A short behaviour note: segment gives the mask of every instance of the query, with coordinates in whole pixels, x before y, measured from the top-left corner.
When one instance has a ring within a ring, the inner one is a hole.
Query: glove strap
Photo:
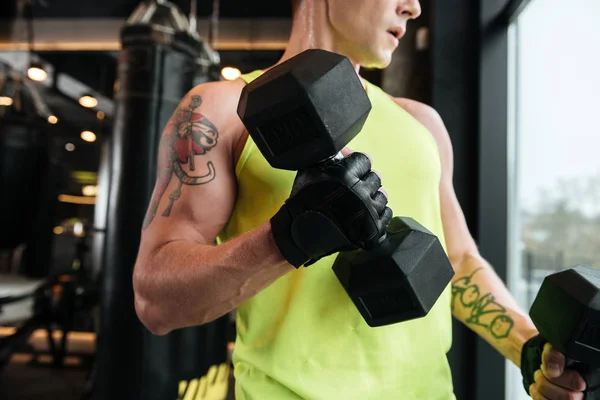
[[[354,248],[349,240],[335,223],[325,215],[315,211],[307,211],[297,216],[292,223],[291,228],[291,235],[296,245],[307,252],[310,258],[305,264],[305,266],[311,265],[321,258],[343,250],[348,250]],[[334,252],[330,249],[336,249]]]
[[[290,264],[296,268],[301,267],[304,263],[308,261],[310,257],[297,246],[296,246],[292,237],[291,227],[293,220],[287,208],[285,206],[271,218],[271,229],[274,240],[282,255]]]
[[[316,262],[321,258],[343,250],[349,250],[355,248],[336,224],[325,215],[315,211],[306,211],[293,218],[285,206],[271,219],[271,227],[274,239],[281,253],[290,264],[297,268],[303,265],[308,266]]]

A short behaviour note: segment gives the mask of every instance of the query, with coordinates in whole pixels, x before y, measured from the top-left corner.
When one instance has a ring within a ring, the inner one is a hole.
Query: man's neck
[[[344,52],[336,41],[334,35],[326,18],[327,13],[323,10],[316,10],[312,7],[325,6],[323,2],[315,2],[309,5],[304,1],[294,16],[289,42],[284,53],[276,65],[281,63],[309,49],[320,49],[329,51],[344,55],[348,57],[352,63],[357,74],[359,74],[360,69],[360,65],[355,62]]]

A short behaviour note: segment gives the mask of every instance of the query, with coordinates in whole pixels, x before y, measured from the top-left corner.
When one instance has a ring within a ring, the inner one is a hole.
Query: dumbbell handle
[[[345,157],[344,156],[341,151],[339,152],[330,159],[337,160],[341,160]]]

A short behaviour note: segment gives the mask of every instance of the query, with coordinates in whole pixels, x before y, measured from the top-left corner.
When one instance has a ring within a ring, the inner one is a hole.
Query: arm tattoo
[[[472,282],[474,275],[481,269],[477,269],[469,276],[464,277],[457,280],[452,284],[452,311],[454,311],[456,301],[466,308],[471,310],[471,314],[466,323],[482,327],[489,331],[496,339],[502,339],[508,337],[514,325],[514,321],[506,314],[506,309],[495,301],[495,297],[490,293],[482,295],[478,286]]]
[[[178,185],[169,195],[170,202],[162,213],[163,217],[168,217],[172,210],[174,203],[179,199],[183,185],[193,186],[207,184],[216,178],[216,172],[212,161],[207,162],[205,167],[196,165],[195,157],[204,155],[216,146],[218,141],[218,131],[214,124],[203,115],[194,111],[202,104],[201,96],[192,96],[188,106],[178,108],[166,129],[166,134],[162,137],[159,149],[157,179],[156,188],[150,203],[143,225],[144,230],[150,225],[158,211],[158,207],[162,198],[174,175],[178,178]],[[182,167],[187,164],[190,175]]]

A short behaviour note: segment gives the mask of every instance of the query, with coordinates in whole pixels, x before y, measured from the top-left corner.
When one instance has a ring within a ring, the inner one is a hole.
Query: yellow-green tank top
[[[237,400],[290,400],[294,399],[327,400],[449,400],[454,399],[451,375],[447,357],[452,342],[450,286],[443,294],[427,317],[389,326],[372,328],[367,325],[345,292],[331,268],[335,254],[307,268],[303,267],[284,276],[238,308],[236,315],[237,336],[233,357]],[[413,217],[444,241],[438,189],[441,171],[439,153],[434,139],[425,127],[400,107],[378,87],[367,82],[366,88],[373,109],[361,133],[347,146],[352,150],[368,153],[373,158],[373,167],[381,176],[394,215]],[[253,229],[269,220],[289,196],[296,172],[272,169],[249,136],[236,167],[238,194],[231,218],[219,237],[221,243]],[[247,83],[259,76],[263,71],[255,71],[242,77]]]

